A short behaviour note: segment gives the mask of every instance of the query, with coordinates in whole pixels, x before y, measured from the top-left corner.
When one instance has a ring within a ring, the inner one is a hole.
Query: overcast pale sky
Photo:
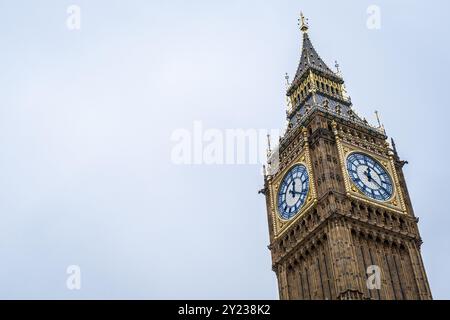
[[[448,160],[448,128],[449,106],[447,98],[450,57],[448,14],[450,9],[449,1],[241,1],[118,1],[104,0],[44,1],[0,0],[0,186],[0,298],[239,298],[274,299],[278,297],[275,275],[271,270],[264,198],[256,193],[263,186],[259,165],[176,166],[171,161],[171,135],[178,127],[192,130],[194,121],[201,121],[205,129],[276,129],[285,125],[284,72],[294,74],[300,55],[300,33],[297,26],[298,11],[303,10],[309,19],[311,40],[330,67],[338,60],[356,110],[374,123],[373,111],[379,109],[388,134],[395,138],[400,155],[410,162],[405,171],[423,239],[423,255],[434,298],[450,298],[449,255],[450,250],[448,197],[450,174],[445,165]],[[82,288],[78,291],[67,290],[66,267],[77,264],[81,269]],[[67,9],[72,3],[81,7],[81,31],[71,31],[66,27]],[[367,29],[367,9],[372,3],[381,7],[381,30]]]

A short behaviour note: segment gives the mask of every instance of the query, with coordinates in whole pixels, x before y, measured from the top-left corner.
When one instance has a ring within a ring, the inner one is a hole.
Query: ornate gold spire
[[[303,33],[307,33],[307,32],[309,28],[308,23],[308,18],[307,20],[301,11],[300,14],[300,19],[298,20],[299,22],[300,29]]]
[[[314,48],[309,38],[308,29],[309,31],[308,20],[301,12],[298,22],[300,29],[303,33],[303,43],[301,51],[301,56],[297,71],[295,75],[287,92],[288,96],[291,96],[298,88],[302,81],[308,74],[310,70],[316,71],[317,74],[320,74],[337,83],[343,83],[343,81],[340,76],[339,76],[331,70],[321,58]]]

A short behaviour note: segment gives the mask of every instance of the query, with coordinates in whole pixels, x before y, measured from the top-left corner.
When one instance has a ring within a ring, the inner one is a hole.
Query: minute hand
[[[379,188],[383,190],[387,193],[389,193],[384,187],[379,184],[376,180],[371,177],[368,173],[364,172],[364,173],[368,178],[370,177],[372,182],[374,182]]]

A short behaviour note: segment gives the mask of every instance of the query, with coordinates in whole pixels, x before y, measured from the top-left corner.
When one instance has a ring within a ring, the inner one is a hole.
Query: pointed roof
[[[326,64],[321,58],[314,48],[309,38],[308,33],[305,32],[303,35],[303,45],[302,54],[295,78],[302,76],[301,75],[304,71],[309,68],[317,68],[324,72],[334,76],[336,76],[335,74]]]
[[[343,83],[343,79],[337,74],[332,71],[321,58],[315,49],[308,35],[308,27],[304,20],[302,15],[302,22],[301,29],[303,33],[303,41],[302,52],[300,62],[295,76],[291,86],[288,91],[289,96],[295,89],[304,76],[306,75],[308,70],[312,69],[319,73],[332,78],[334,80]]]

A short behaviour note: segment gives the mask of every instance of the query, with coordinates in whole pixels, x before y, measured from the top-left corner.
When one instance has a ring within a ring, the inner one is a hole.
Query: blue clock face
[[[352,153],[347,159],[347,169],[351,179],[358,189],[370,198],[381,201],[386,201],[392,197],[393,193],[393,186],[391,177],[379,162],[367,155],[360,153]]]
[[[290,220],[297,214],[306,201],[309,189],[309,176],[306,167],[303,165],[295,165],[285,176],[281,182],[278,194],[278,212],[281,218],[285,220]]]

